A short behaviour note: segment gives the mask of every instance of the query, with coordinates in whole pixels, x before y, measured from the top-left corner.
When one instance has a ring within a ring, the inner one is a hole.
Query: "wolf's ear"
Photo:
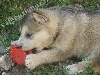
[[[46,15],[42,12],[37,10],[36,12],[35,10],[32,14],[35,20],[40,23],[44,24],[44,23],[48,22],[48,20],[47,16],[44,16]]]

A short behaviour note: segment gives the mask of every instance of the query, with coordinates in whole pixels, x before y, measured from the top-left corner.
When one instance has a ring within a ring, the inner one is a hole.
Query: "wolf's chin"
[[[24,47],[22,47],[22,50],[26,51],[31,50],[32,50],[32,48]]]

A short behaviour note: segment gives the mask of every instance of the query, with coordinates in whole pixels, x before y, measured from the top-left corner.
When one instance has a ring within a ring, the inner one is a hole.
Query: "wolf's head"
[[[29,50],[35,48],[36,48],[37,51],[41,51],[42,49],[51,45],[54,41],[54,39],[56,35],[56,33],[58,29],[58,25],[59,19],[57,13],[54,12],[50,10],[46,11],[48,10],[38,10],[34,11],[30,13],[29,13],[22,18],[20,25],[21,35],[18,41],[18,46],[21,46],[23,50]]]

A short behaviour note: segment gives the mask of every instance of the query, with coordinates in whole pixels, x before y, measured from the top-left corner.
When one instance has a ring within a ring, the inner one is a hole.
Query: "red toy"
[[[30,54],[31,52],[32,54],[32,50],[24,51],[20,48],[17,46],[11,46],[10,49],[11,50],[10,55],[12,60],[16,63],[20,65],[25,65],[25,61],[26,55]]]

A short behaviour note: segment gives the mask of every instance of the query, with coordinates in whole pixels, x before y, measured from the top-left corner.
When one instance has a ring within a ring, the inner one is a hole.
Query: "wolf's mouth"
[[[32,54],[33,52],[34,54],[37,53],[37,49],[35,48],[33,48],[32,50]]]
[[[32,51],[32,53],[35,53],[33,54],[38,53],[37,48],[33,48]],[[50,49],[46,47],[41,50],[48,50]]]

